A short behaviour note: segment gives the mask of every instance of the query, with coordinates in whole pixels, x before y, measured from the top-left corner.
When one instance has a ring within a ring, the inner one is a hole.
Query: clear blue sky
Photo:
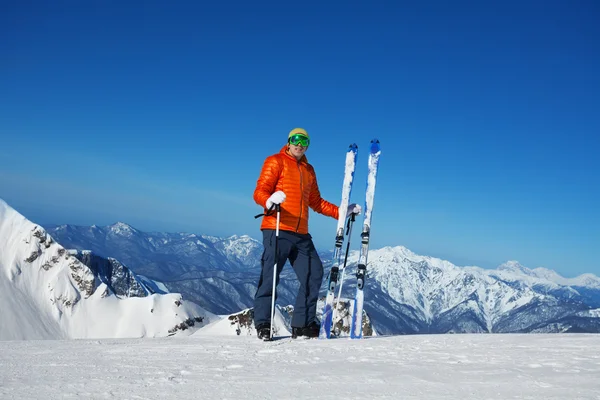
[[[0,197],[36,223],[107,224],[122,220],[142,230],[191,232],[216,235],[247,234],[259,238],[258,208],[251,197],[264,157],[279,151],[292,127],[305,127],[313,138],[307,156],[316,169],[323,197],[339,204],[345,148],[353,141],[359,145],[359,168],[352,200],[363,203],[367,145],[374,136],[381,140],[382,154],[373,221],[372,247],[403,245],[418,253],[444,258],[457,264],[491,267],[515,259],[530,268],[545,266],[569,277],[589,271],[600,275],[600,158],[600,3],[594,0],[554,1],[481,1],[250,2],[26,1],[0,4]],[[311,231],[319,248],[331,249],[334,241],[335,220],[312,213]]]

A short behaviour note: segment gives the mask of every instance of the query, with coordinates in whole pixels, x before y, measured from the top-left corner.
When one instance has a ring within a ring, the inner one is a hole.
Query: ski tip
[[[371,151],[372,153],[376,153],[376,152],[380,151],[380,143],[378,139],[374,139],[372,140],[371,141]]]

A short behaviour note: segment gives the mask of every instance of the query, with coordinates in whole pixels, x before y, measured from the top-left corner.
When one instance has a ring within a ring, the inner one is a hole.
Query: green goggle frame
[[[308,147],[310,143],[310,139],[304,135],[300,134],[296,134],[289,137],[288,142],[293,145],[300,145],[304,147]]]

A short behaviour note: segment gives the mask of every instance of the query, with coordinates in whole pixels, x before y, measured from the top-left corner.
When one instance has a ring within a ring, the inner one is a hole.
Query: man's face
[[[299,144],[297,145],[290,144],[289,146],[290,152],[297,160],[300,160],[307,150],[308,147],[305,147]]]
[[[310,143],[310,141],[308,137],[304,135],[300,134],[296,134],[291,136],[288,140],[290,153],[298,160],[304,155]]]

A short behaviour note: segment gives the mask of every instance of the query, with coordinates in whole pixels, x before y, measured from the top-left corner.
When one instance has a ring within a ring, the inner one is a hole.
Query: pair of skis
[[[348,206],[350,201],[358,148],[356,144],[352,144],[347,152],[341,202],[339,209],[339,217],[336,232],[333,262],[329,275],[326,298],[322,316],[319,338],[330,338],[335,320],[335,315],[337,304],[334,304],[335,298],[335,291],[342,262],[342,248],[344,240],[344,228],[346,224]],[[357,281],[350,331],[350,337],[354,339],[362,339],[362,320],[364,297],[363,291],[366,275],[366,269],[371,227],[371,220],[379,158],[381,153],[379,140],[373,138],[371,142],[368,163],[368,170],[365,205],[363,212],[364,217],[361,235],[361,246],[356,277]],[[350,244],[352,226],[355,219],[355,214],[350,214],[347,224],[347,246],[342,268],[342,276],[338,298],[339,302]]]

